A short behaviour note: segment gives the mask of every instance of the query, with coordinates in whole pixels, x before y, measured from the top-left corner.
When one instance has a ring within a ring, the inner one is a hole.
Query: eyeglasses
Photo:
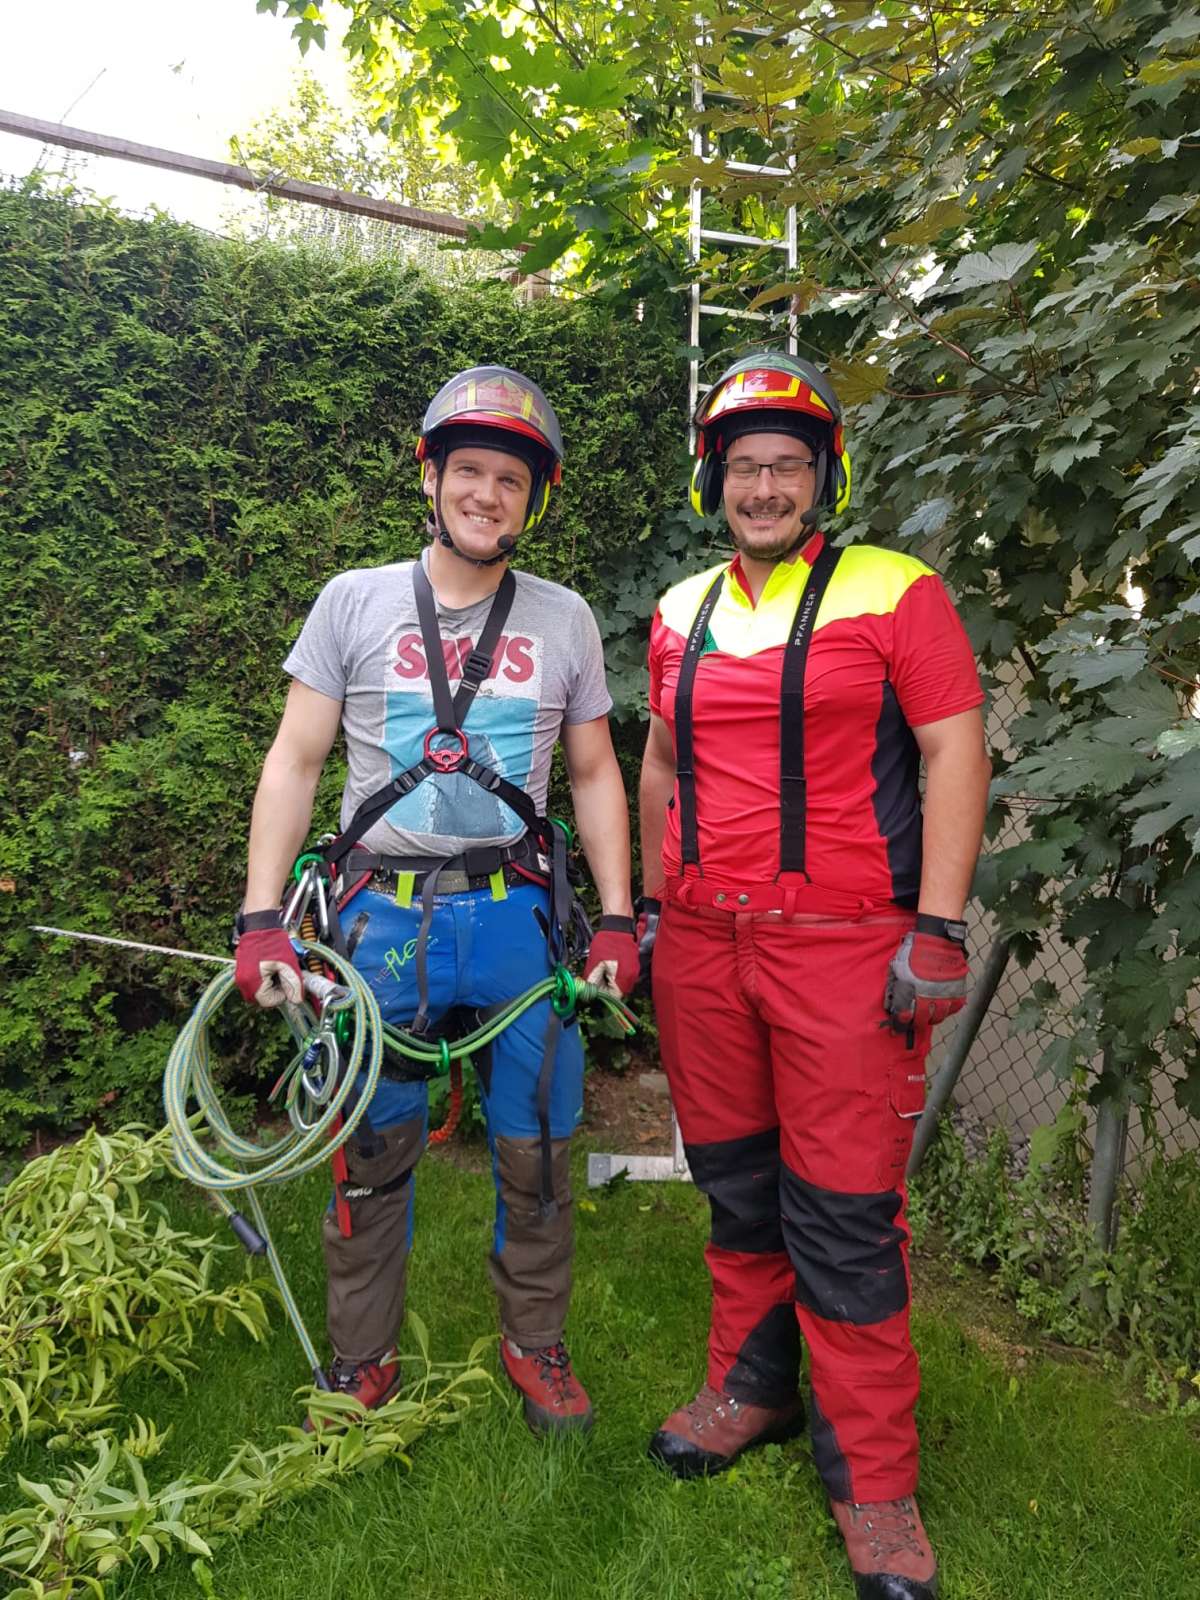
[[[725,459],[725,472],[730,478],[742,483],[756,481],[761,472],[767,472],[775,482],[786,485],[798,482],[803,474],[815,470],[815,461],[810,458],[788,457],[769,463],[760,463],[748,458]]]

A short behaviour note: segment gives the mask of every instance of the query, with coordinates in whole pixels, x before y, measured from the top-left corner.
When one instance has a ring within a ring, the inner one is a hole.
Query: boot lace
[[[891,1502],[861,1503],[853,1506],[854,1521],[860,1525],[870,1540],[872,1559],[879,1563],[904,1552],[923,1558],[927,1553],[918,1538],[915,1505],[910,1497]]]
[[[374,1363],[345,1363],[340,1357],[335,1359],[329,1371],[329,1375],[333,1388],[337,1392],[354,1394],[361,1387],[367,1370]]]
[[[553,1345],[528,1352],[536,1363],[539,1380],[554,1394],[556,1399],[565,1401],[574,1399],[576,1394],[573,1384],[573,1374],[568,1353],[564,1343],[561,1341]]]
[[[732,1397],[721,1393],[705,1383],[695,1397],[684,1409],[698,1432],[717,1417],[727,1414],[735,1418],[739,1410],[739,1403]]]

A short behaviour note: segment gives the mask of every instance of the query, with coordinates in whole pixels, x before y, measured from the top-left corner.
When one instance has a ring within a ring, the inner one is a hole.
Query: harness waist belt
[[[529,882],[518,867],[548,878],[551,868],[549,858],[539,852],[534,841],[527,835],[510,845],[474,847],[449,858],[383,855],[356,847],[347,857],[344,871],[353,878],[364,872],[372,872],[372,886],[391,893],[402,875],[411,876],[413,893],[418,892],[428,876],[438,869],[435,894],[453,894],[488,887],[497,872],[503,872],[505,883],[511,886]]]
[[[482,888],[502,869],[507,882],[522,882],[522,874],[509,874],[509,868],[520,864],[541,875],[549,874],[550,862],[526,833],[511,845],[477,845],[454,856],[385,856],[356,846],[347,856],[344,871],[350,879],[369,871],[376,877],[396,878],[401,874],[412,874],[416,886],[438,868],[437,889],[439,894],[457,894],[466,888]]]

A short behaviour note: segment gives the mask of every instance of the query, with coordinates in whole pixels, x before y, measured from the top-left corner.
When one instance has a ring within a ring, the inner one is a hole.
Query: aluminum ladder
[[[689,445],[694,447],[695,435],[693,420],[699,397],[704,318],[778,325],[778,315],[706,301],[699,275],[704,246],[710,242],[751,249],[771,248],[785,253],[787,270],[794,275],[797,264],[797,223],[794,203],[784,210],[778,236],[761,236],[705,227],[703,218],[704,196],[702,181],[695,179],[690,188],[689,255],[694,275],[689,292]],[[597,1187],[622,1174],[629,1181],[691,1181],[680,1129],[671,1109],[671,1155],[591,1153],[588,1158],[587,1186]],[[692,110],[699,118],[713,99],[730,103],[733,97],[713,87],[698,56],[692,68]],[[745,176],[789,176],[788,167],[729,159],[723,163],[728,172]],[[691,134],[692,155],[705,159],[711,154],[709,139],[702,122],[697,119]],[[728,37],[750,44],[777,36],[774,30],[747,26],[732,31]],[[797,347],[797,326],[794,314],[787,315],[786,348],[794,355]],[[699,44],[710,43],[711,35],[701,34]]]

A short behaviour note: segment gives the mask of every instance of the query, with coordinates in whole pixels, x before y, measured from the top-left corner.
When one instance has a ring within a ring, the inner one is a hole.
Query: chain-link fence
[[[1003,1128],[1014,1141],[1026,1141],[1036,1128],[1053,1122],[1075,1091],[1073,1084],[1037,1067],[1053,1035],[1047,1031],[1017,1031],[1014,1024],[1020,1005],[1039,981],[1050,982],[1069,1008],[1083,992],[1085,969],[1081,954],[1050,931],[1034,959],[1025,967],[1008,958],[953,1088],[950,1105],[974,1127]],[[1115,1162],[1136,1182],[1139,1159],[1151,1144],[1169,1157],[1200,1146],[1200,1124],[1176,1103],[1174,1085],[1180,1074],[1179,1064],[1165,1060],[1151,1082],[1150,1102],[1143,1115],[1131,1117],[1127,1133],[1118,1118],[1110,1132]],[[995,691],[989,711],[988,738],[993,753],[1010,754],[1007,730],[1024,709],[1016,672]],[[976,901],[968,907],[969,938],[977,980],[995,943],[993,920]],[[1003,828],[987,848],[998,850],[1018,843],[1027,835],[1023,809],[1014,805]],[[954,1059],[955,1030],[944,1028],[929,1059],[932,1084]],[[1099,1137],[1096,1116],[1090,1112],[1088,1133],[1093,1142]]]

